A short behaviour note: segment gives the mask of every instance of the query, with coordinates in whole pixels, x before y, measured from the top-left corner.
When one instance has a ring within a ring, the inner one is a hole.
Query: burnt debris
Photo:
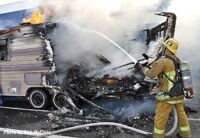
[[[146,83],[148,82],[140,82],[136,79],[135,75],[118,78],[116,77],[110,77],[108,74],[101,77],[88,77],[85,75],[81,73],[81,68],[78,66],[74,66],[68,70],[67,74],[62,84],[64,88],[70,87],[72,89],[85,97],[90,98],[88,99],[93,99],[106,96],[126,96],[134,99],[135,98],[142,98],[144,93],[148,93],[149,92],[149,88],[150,86]]]

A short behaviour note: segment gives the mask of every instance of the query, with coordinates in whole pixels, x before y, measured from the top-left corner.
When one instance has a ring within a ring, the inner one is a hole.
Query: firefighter
[[[151,65],[151,69],[147,68],[143,68],[143,72],[145,76],[147,76],[152,79],[156,78],[157,76],[158,82],[158,87],[159,91],[156,94],[156,102],[157,100],[156,107],[154,125],[154,138],[164,138],[166,124],[170,113],[171,112],[173,107],[175,107],[177,111],[178,117],[179,122],[178,123],[179,131],[177,135],[177,137],[182,138],[189,138],[191,137],[191,133],[189,123],[186,114],[184,110],[184,94],[179,95],[174,97],[169,96],[168,94],[173,86],[174,85],[170,80],[170,79],[175,80],[176,70],[174,61],[170,58],[176,59],[176,52],[179,45],[177,41],[173,38],[170,38],[165,41],[162,42],[162,48],[163,48],[161,56],[158,60],[154,61]],[[163,75],[164,72],[167,75]]]

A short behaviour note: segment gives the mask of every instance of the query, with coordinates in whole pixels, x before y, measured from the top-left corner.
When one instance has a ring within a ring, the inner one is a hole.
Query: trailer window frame
[[[11,55],[10,54],[9,42],[8,38],[4,38],[0,39],[0,62],[6,62],[10,61],[11,56],[10,58]]]

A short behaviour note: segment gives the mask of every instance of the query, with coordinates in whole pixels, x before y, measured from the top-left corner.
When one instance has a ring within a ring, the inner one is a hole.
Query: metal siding
[[[2,89],[4,97],[5,96],[24,96],[26,95],[26,91],[31,87],[44,87],[41,85],[27,85],[24,81],[24,74],[27,73],[33,73],[33,71],[33,70],[29,71],[23,72],[15,72],[17,71],[9,72],[0,72],[0,85]],[[14,80],[20,81],[21,85],[21,93],[12,93],[8,91],[11,87],[11,81],[16,81]],[[42,70],[40,71],[34,71],[35,72],[41,73],[42,72],[47,72],[47,70]]]
[[[11,47],[18,47],[29,46],[30,43],[30,45],[39,44],[43,44],[43,40],[38,36],[30,36],[28,37],[24,37],[16,38],[11,41]]]
[[[24,49],[15,50],[11,49],[11,53],[12,57],[17,56],[33,55],[38,54],[43,54],[44,52],[44,48],[40,47],[36,48],[32,48]]]
[[[31,87],[44,87],[38,82],[42,82],[41,78],[39,81],[39,75],[35,78],[30,78],[29,83],[32,79],[35,82],[29,85],[25,83],[25,75],[23,74],[32,73],[36,73],[40,74],[43,73],[47,73],[50,69],[50,64],[46,64],[46,60],[41,60],[46,53],[46,49],[45,48],[46,44],[42,38],[41,39],[39,35],[34,34],[34,30],[33,27],[29,26],[24,26],[26,27],[19,27],[19,30],[13,30],[13,31],[6,34],[0,35],[1,38],[9,38],[10,42],[9,48],[11,53],[11,57],[9,61],[0,62],[0,85],[2,88],[4,97],[5,96],[25,96],[26,94],[27,89]],[[18,87],[16,88],[21,89],[21,93],[12,93],[8,91],[11,87],[12,86],[10,85]],[[19,83],[21,84],[20,88],[19,87]],[[30,77],[34,77],[36,76],[32,76]],[[39,58],[40,60],[37,59]]]
[[[33,55],[19,56],[11,57],[11,61],[14,62],[16,62],[20,64],[23,63],[29,63],[36,62],[34,63],[38,62],[37,63],[41,60],[38,60],[42,58],[42,54],[39,55]]]
[[[19,71],[34,70],[49,69],[50,69],[50,67],[46,67],[45,68],[44,63],[38,63],[36,64],[16,64],[4,65],[0,65],[0,70],[1,72],[8,71]]]
[[[42,79],[41,73],[25,73],[24,76],[24,80],[27,85],[41,85],[42,81],[41,79]]]
[[[11,49],[14,50],[26,49],[33,48],[39,48],[44,47],[44,44],[42,43],[33,43],[29,44],[26,44],[28,45],[22,44],[15,44],[11,45]]]

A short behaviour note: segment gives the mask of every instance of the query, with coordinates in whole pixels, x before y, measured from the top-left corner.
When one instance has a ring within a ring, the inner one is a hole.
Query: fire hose
[[[140,134],[150,136],[153,134],[150,132],[145,131],[131,127],[123,124],[111,122],[101,122],[97,123],[93,123],[81,125],[76,126],[62,129],[54,131],[48,133],[44,133],[34,138],[39,138],[46,137],[48,136],[57,134],[71,131],[85,128],[89,127],[102,126],[113,126],[123,128],[134,132]],[[175,108],[173,108],[174,119],[174,123],[172,128],[166,133],[165,132],[165,136],[169,136],[173,134],[177,127],[178,121],[177,112]]]

